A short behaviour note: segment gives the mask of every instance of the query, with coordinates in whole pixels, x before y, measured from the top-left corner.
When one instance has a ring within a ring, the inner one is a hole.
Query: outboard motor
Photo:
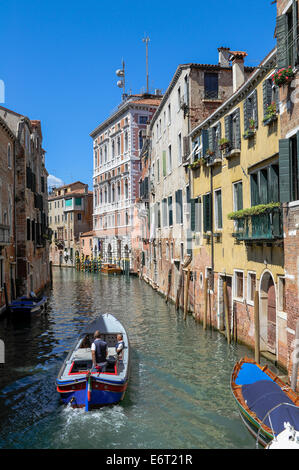
[[[108,356],[107,360],[106,358],[107,363],[106,368],[106,372],[114,372],[115,370],[116,358],[113,356]]]

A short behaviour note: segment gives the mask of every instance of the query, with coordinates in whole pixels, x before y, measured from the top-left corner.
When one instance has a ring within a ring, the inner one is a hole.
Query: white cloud
[[[63,180],[59,179],[61,178],[56,177],[53,175],[49,175],[47,179],[48,186],[49,188],[63,186],[64,184]]]

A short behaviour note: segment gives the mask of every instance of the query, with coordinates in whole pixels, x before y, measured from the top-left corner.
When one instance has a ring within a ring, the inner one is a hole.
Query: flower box
[[[251,130],[247,130],[243,136],[244,139],[246,140],[252,138],[255,134],[255,130],[249,129]]]
[[[241,150],[237,148],[234,148],[232,149],[228,152],[225,154],[225,158],[229,159],[235,156],[239,156],[241,151]]]
[[[294,77],[294,73],[291,66],[288,66],[290,67],[280,69],[272,75],[272,82],[279,87],[283,86],[289,83],[293,78]]]
[[[275,115],[270,116],[263,119],[263,125],[266,126],[267,126],[276,121],[277,121],[278,117],[276,113]]]

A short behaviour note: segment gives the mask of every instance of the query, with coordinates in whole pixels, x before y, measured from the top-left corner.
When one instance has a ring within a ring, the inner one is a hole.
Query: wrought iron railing
[[[279,206],[274,208],[270,209],[263,213],[255,215],[245,216],[242,218],[238,218],[235,222],[235,231],[232,236],[241,241],[256,241],[261,240],[272,241],[283,238],[282,210]]]

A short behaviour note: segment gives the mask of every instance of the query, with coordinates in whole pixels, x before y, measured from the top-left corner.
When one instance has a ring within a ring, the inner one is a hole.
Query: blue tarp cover
[[[253,383],[242,385],[242,394],[250,410],[254,411],[258,418],[268,426],[273,429],[276,435],[284,430],[284,422],[289,422],[297,430],[299,430],[299,408],[297,407],[285,405],[280,406],[270,413],[270,420],[268,416],[264,421],[264,419],[267,413],[277,405],[284,403],[294,404],[275,382],[271,380],[259,380]]]
[[[248,384],[253,383],[260,380],[267,380],[272,381],[272,379],[255,364],[253,363],[243,363],[239,372],[237,378],[235,382],[238,385]]]

